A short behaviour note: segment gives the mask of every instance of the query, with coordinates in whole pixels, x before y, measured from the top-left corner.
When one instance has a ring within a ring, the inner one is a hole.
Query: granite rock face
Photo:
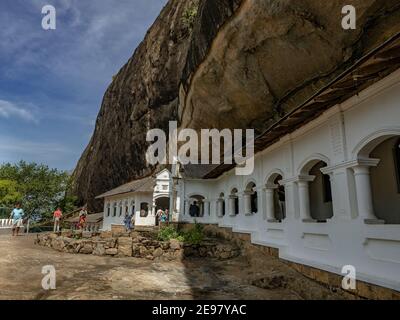
[[[328,83],[362,56],[395,34],[400,30],[400,6],[397,0],[352,0],[357,12],[357,29],[345,30],[341,28],[342,7],[349,2],[342,0],[323,1],[309,0],[170,0],[132,57],[116,76],[105,94],[93,137],[83,154],[74,172],[72,191],[83,202],[89,201],[90,207],[99,211],[102,204],[93,200],[95,196],[114,187],[153,172],[155,168],[148,166],[144,157],[148,146],[145,141],[147,131],[152,128],[160,128],[167,131],[169,120],[177,120],[182,128],[254,128],[258,134]]]
[[[147,149],[146,136],[148,129],[157,128],[167,130],[169,121],[177,119],[179,85],[185,66],[190,65],[188,70],[192,70],[202,59],[207,51],[207,47],[226,18],[231,15],[241,0],[223,0],[213,5],[214,1],[196,0],[170,0],[164,8],[142,42],[126,65],[122,67],[105,93],[93,136],[74,170],[71,193],[77,195],[81,203],[88,202],[91,209],[99,210],[102,203],[94,201],[94,197],[119,185],[151,173],[154,169],[146,164],[145,153]],[[200,30],[201,34],[195,34],[194,26],[197,22],[195,12],[199,12],[196,16],[208,18],[207,29]],[[196,38],[203,43],[199,47]],[[187,64],[188,58],[194,60]],[[189,54],[190,47],[195,49]]]

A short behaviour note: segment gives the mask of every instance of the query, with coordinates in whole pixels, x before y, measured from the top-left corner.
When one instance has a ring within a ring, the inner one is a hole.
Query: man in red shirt
[[[60,230],[60,222],[62,217],[62,213],[61,208],[58,207],[56,211],[53,213],[54,223],[54,232],[59,232]]]

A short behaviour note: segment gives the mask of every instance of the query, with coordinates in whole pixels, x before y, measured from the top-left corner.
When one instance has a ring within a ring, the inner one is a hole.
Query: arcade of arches
[[[368,183],[366,187],[371,189],[371,202],[369,215],[365,213],[366,221],[378,221],[373,223],[400,224],[400,138],[396,136],[372,142],[373,148],[369,147],[368,158],[377,160],[377,165],[365,168],[361,166],[354,167],[354,183],[358,190],[364,190],[360,186],[361,177],[368,176]],[[303,222],[326,222],[333,217],[333,194],[330,174],[324,172],[328,165],[324,160],[315,159],[308,162],[301,171],[301,178],[297,181],[299,196],[299,212]],[[257,186],[254,182],[249,182],[241,194],[237,188],[231,189],[227,197],[222,191],[218,196],[216,209],[218,217],[223,217],[227,212],[229,216],[238,216],[243,209],[243,214],[250,215],[258,213],[259,205]],[[282,222],[286,217],[286,193],[282,174],[276,173],[270,176],[264,188],[266,197],[265,214],[267,222]],[[195,196],[190,199],[197,201],[202,217],[204,213],[206,202],[209,214],[209,204],[203,196]],[[359,210],[362,214],[366,209],[360,204],[366,200],[357,199],[359,204]],[[243,206],[241,210],[241,200]]]

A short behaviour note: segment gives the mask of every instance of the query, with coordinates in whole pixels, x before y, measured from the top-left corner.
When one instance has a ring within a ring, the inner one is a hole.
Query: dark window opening
[[[257,213],[258,211],[258,197],[257,192],[253,192],[253,194],[251,196],[251,212],[253,213]]]
[[[149,207],[148,203],[141,203],[140,208],[140,216],[143,217],[147,217],[149,212]]]
[[[238,215],[239,213],[239,200],[237,196],[234,200],[234,211],[235,215]]]
[[[325,203],[332,202],[332,193],[330,177],[329,175],[324,174],[323,177],[323,183],[324,201]]]

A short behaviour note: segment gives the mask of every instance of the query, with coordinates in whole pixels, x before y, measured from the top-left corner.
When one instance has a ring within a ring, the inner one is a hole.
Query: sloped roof
[[[195,165],[191,164],[187,164],[189,165],[184,165],[182,166],[183,170],[182,175],[184,178],[195,179],[200,179],[204,177],[207,174],[218,167],[219,167],[219,165],[213,164],[197,164]]]
[[[128,193],[133,192],[153,192],[154,190],[154,185],[156,182],[155,178],[153,176],[149,176],[138,180],[135,180],[120,186],[96,197],[96,199],[99,199],[111,196]]]

